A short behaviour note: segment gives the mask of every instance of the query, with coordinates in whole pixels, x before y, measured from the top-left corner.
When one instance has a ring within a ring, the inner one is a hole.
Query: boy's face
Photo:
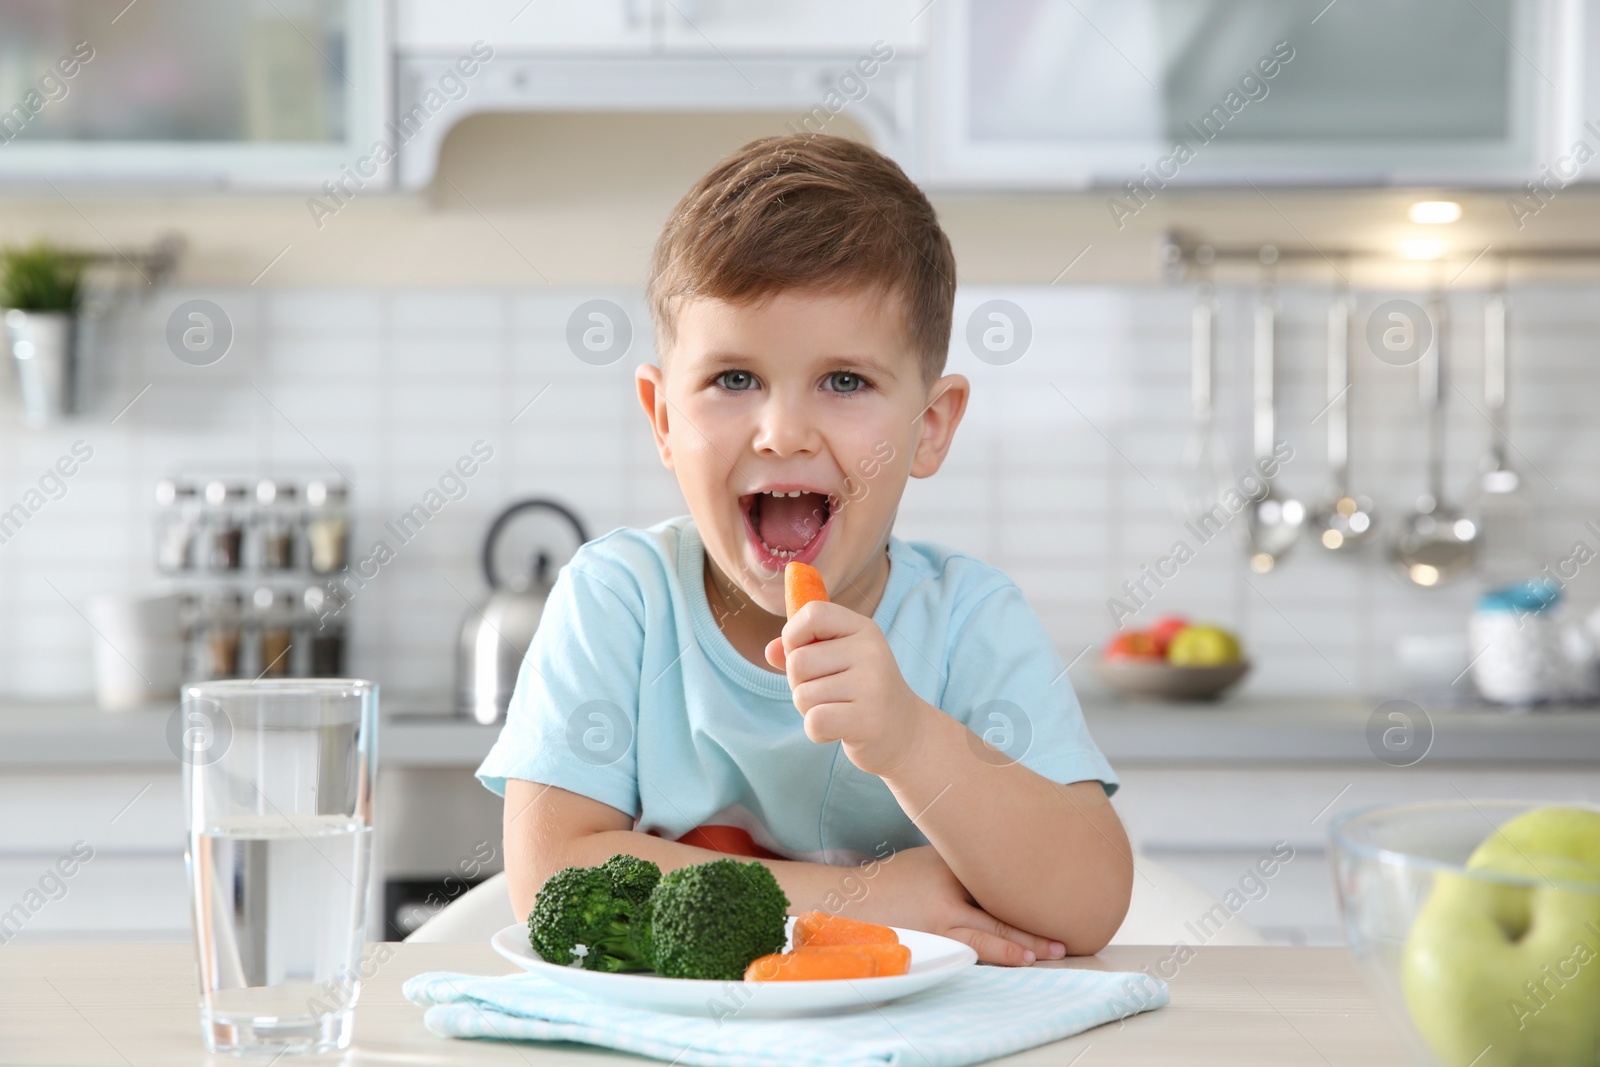
[[[771,614],[784,614],[782,571],[791,558],[817,566],[834,599],[846,604],[867,600],[907,478],[931,476],[943,462],[968,397],[967,381],[956,374],[925,384],[918,355],[907,336],[900,301],[873,290],[834,293],[788,290],[753,305],[694,298],[679,307],[675,338],[661,365],[638,368],[638,388],[664,464],[674,471],[713,562],[754,603]]]

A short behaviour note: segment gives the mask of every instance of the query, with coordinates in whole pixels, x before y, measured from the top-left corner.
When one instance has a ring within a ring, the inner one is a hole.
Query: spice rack
[[[349,539],[349,486],[338,477],[280,478],[178,475],[161,480],[156,487],[155,567],[162,577],[173,583],[182,597],[181,616],[185,648],[185,676],[188,681],[272,677],[338,677],[346,673],[347,635],[338,588],[328,580],[347,566]]]

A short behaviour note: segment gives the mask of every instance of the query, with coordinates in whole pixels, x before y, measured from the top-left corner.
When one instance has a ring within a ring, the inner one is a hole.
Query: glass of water
[[[345,1049],[352,1038],[352,1013],[360,990],[361,956],[367,925],[378,686],[368,681],[344,679],[203,682],[186,686],[169,736],[183,763],[188,829],[186,857],[199,968],[202,1030],[212,1052],[315,1052]]]

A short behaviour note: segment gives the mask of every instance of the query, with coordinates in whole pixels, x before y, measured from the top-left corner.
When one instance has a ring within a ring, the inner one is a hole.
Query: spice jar
[[[256,569],[266,572],[294,570],[296,549],[296,486],[265,478],[257,483],[255,490],[256,510],[251,526],[252,556]]]
[[[305,663],[305,674],[317,678],[340,677],[345,674],[346,642],[346,631],[342,613],[345,603],[335,591],[319,586],[311,586],[304,591],[303,600],[305,611],[300,624],[300,641],[308,650]]]
[[[211,590],[202,595],[196,623],[192,629],[190,658],[196,677],[203,680],[232,678],[240,676],[241,624],[241,596],[233,590]]]
[[[204,491],[205,509],[202,516],[199,540],[200,564],[205,570],[226,572],[239,570],[242,565],[242,553],[244,537],[244,521],[243,508],[247,493],[242,485],[231,485],[218,480],[206,484]]]
[[[196,487],[191,483],[174,479],[164,479],[157,484],[156,497],[158,507],[155,544],[157,570],[169,574],[187,570],[194,566],[194,547],[198,529],[200,504]]]
[[[293,600],[291,594],[264,587],[256,589],[252,597],[256,660],[255,673],[257,677],[287,677],[291,672],[291,652],[293,645]]]
[[[310,571],[319,574],[332,574],[345,568],[348,555],[349,529],[347,511],[348,490],[345,486],[316,480],[307,484],[305,498],[307,506],[306,533]]]

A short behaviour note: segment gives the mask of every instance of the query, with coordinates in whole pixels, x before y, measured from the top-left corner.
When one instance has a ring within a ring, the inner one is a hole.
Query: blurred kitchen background
[[[498,806],[469,773],[492,739],[493,671],[472,678],[482,610],[513,631],[539,597],[538,554],[553,574],[577,544],[570,522],[551,509],[516,512],[492,555],[509,587],[493,600],[481,560],[491,521],[520,499],[554,500],[594,535],[683,513],[633,398],[632,368],[656,357],[642,291],[650,248],[672,204],[713,161],[754,136],[837,133],[874,143],[926,186],[954,243],[960,272],[949,368],[974,380],[973,402],[944,471],[908,489],[895,533],[970,551],[1014,577],[1053,636],[1097,738],[1126,781],[1117,800],[1139,846],[1219,894],[1279,839],[1298,857],[1241,919],[1283,944],[1339,940],[1321,845],[1335,812],[1399,797],[1535,794],[1595,798],[1596,558],[1600,556],[1600,195],[1600,4],[1589,0],[1311,0],[735,2],[731,0],[284,0],[218,5],[191,0],[0,1],[0,243],[8,257],[0,442],[0,908],[22,893],[42,857],[79,838],[98,850],[67,896],[0,939],[187,938],[178,829],[177,677],[354,674],[383,685],[380,853],[386,887],[382,935],[397,937],[498,863]],[[1226,627],[1243,643],[1250,673],[1218,703],[1168,705],[1119,698],[1096,668],[1112,635],[1173,614]],[[1265,410],[1291,453],[1273,484],[1293,539],[1264,555],[1242,512],[1204,539],[1189,524],[1248,473]],[[1375,524],[1331,537],[1315,521],[1339,489],[1331,464],[1348,417],[1348,486]],[[1395,560],[1395,540],[1428,488],[1430,441],[1440,444],[1434,551]],[[1440,434],[1432,435],[1427,398],[1437,370]],[[75,294],[43,291],[82,269]]]

